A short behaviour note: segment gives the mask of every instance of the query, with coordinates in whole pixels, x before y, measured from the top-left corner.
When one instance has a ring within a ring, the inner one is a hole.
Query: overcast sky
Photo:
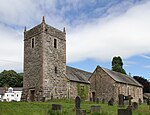
[[[25,25],[27,30],[40,23],[43,15],[44,15],[46,19],[46,23],[61,30],[66,26],[67,36],[67,64],[75,67],[89,71],[93,71],[96,67],[98,65],[106,68],[111,69],[111,61],[113,56],[120,56],[123,58],[124,66],[125,70],[132,75],[138,75],[150,79],[149,70],[150,72],[150,0],[38,0],[0,0],[0,54],[0,70],[9,69],[13,69],[19,72],[23,72],[23,33]]]

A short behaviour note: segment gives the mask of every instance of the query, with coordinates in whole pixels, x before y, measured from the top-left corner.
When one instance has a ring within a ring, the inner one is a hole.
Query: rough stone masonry
[[[45,21],[44,16],[42,22],[42,23],[38,25],[27,31],[25,27],[24,34],[24,68],[23,91],[22,100],[31,101],[39,101],[44,100],[42,99],[47,100],[53,98],[66,98],[67,94],[67,89],[66,84],[67,86],[67,80],[65,76],[66,70],[66,36],[65,27],[63,31],[61,31],[50,26],[45,23]]]

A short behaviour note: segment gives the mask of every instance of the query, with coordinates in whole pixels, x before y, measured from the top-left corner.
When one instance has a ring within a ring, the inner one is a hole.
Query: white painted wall
[[[3,101],[4,99],[9,102],[14,100],[15,101],[20,101],[21,99],[21,97],[22,91],[13,91],[13,88],[10,87],[8,90],[8,92],[7,90],[3,97]]]

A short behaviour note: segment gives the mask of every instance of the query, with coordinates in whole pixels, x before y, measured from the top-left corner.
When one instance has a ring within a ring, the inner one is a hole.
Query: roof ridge
[[[68,67],[81,71],[92,74],[92,72],[86,71],[75,67],[69,66],[65,66]]]
[[[118,78],[115,79],[114,76],[113,78],[111,74],[106,71],[108,71],[112,73],[117,74],[123,77],[122,79],[121,77],[119,78],[124,81],[121,81],[125,83],[127,82],[128,83],[128,81],[123,80],[126,79],[130,81],[130,82],[134,82],[133,83],[129,83],[130,84],[140,86],[142,86],[139,82],[135,80],[132,76],[126,75],[122,73],[117,72],[106,68],[101,67],[106,73],[112,77],[115,81],[120,81],[116,79]]]

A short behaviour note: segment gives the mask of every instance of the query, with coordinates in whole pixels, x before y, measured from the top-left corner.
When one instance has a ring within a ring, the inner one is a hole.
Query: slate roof
[[[92,74],[92,73],[82,70],[68,66],[66,66],[66,77],[71,81],[79,82],[86,83],[90,83],[88,80],[88,79]]]
[[[138,86],[143,87],[139,82],[134,79],[134,78],[124,74],[117,72],[104,68],[100,67],[110,76],[117,82],[128,84]]]
[[[21,87],[13,87],[13,91],[22,91],[23,88]]]
[[[146,98],[150,98],[150,93],[144,93],[144,97]]]
[[[22,91],[23,88],[21,87],[13,87],[13,91]],[[5,91],[4,87],[0,87],[0,95],[4,94],[5,92]]]

